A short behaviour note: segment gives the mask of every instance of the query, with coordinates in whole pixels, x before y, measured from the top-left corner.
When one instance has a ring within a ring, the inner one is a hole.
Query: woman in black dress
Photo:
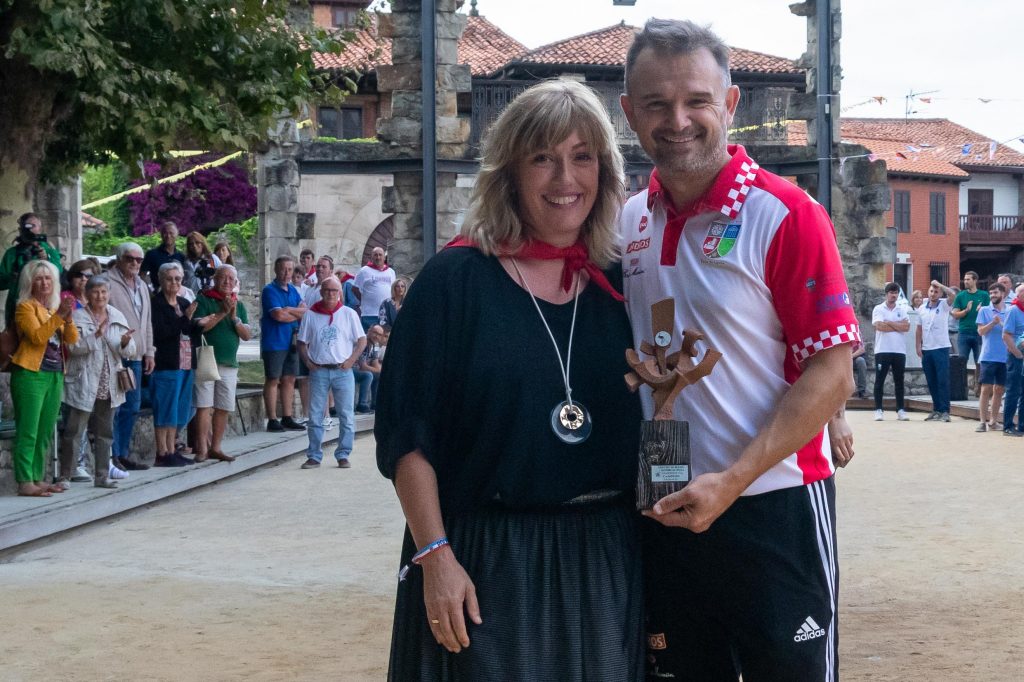
[[[378,466],[394,483],[408,522],[402,556],[389,671],[390,680],[641,680],[643,673],[641,573],[632,504],[640,410],[623,380],[630,330],[621,299],[599,268],[613,261],[616,241],[614,219],[623,197],[622,161],[608,117],[595,94],[579,83],[551,80],[519,95],[493,126],[461,237],[426,264],[408,295],[392,333],[382,373],[376,428]]]

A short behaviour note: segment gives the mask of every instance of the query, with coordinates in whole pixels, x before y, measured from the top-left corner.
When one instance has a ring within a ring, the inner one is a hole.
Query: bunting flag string
[[[242,155],[242,151],[238,151],[210,162],[204,163],[182,172],[162,178],[156,178],[150,183],[141,185],[113,195],[84,204],[81,209],[86,210],[115,201],[125,197],[149,190],[154,186],[160,184],[172,183],[185,178],[199,171],[223,165],[229,161]]]

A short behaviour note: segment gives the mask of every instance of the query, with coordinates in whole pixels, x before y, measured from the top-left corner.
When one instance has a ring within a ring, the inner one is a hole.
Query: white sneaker
[[[909,417],[904,410],[898,410],[898,420],[901,421],[909,421]]]
[[[323,423],[322,421],[323,428],[328,429],[332,428],[335,424],[335,420],[329,416],[324,418]]]
[[[82,466],[78,466],[74,474],[71,478],[71,482],[92,482],[92,477],[88,470]]]
[[[112,480],[116,480],[125,479],[129,477],[129,472],[122,470],[114,465],[114,464],[110,462],[108,474],[108,479]]]
[[[879,409],[880,410],[875,410],[874,415],[874,420],[877,421],[883,421],[883,411]]]

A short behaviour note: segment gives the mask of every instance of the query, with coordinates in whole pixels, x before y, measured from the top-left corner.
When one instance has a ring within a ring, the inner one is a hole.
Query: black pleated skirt
[[[471,645],[456,655],[448,652],[436,642],[430,630],[423,601],[422,570],[414,565],[398,587],[388,679],[395,682],[480,681],[636,682],[643,679],[643,603],[640,555],[635,513],[630,505],[618,502],[527,511],[491,508],[447,518],[446,527],[452,550],[475,584],[483,624],[478,626],[466,619]],[[402,553],[405,566],[415,549],[407,531]]]

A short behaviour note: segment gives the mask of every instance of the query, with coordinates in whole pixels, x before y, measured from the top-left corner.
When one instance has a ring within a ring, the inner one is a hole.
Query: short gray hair
[[[703,48],[709,51],[722,71],[726,89],[731,85],[729,62],[730,48],[707,26],[700,26],[688,20],[674,20],[651,18],[636,35],[627,53],[624,75],[624,90],[629,94],[629,76],[640,53],[649,48],[659,55],[673,56],[691,54]]]
[[[102,287],[109,288],[109,280],[105,275],[99,274],[101,275],[95,275],[88,279],[85,285],[85,291],[88,292],[95,288]]]
[[[220,278],[225,274],[228,273],[232,275],[237,279],[237,269],[231,265],[224,264],[216,268],[213,279],[216,280]]]
[[[115,256],[117,260],[121,260],[126,253],[137,252],[144,255],[142,248],[137,243],[131,242],[124,242],[115,246]]]
[[[158,281],[162,283],[170,271],[175,270],[179,271],[184,279],[184,270],[180,263],[176,261],[171,261],[161,265],[158,270]]]

